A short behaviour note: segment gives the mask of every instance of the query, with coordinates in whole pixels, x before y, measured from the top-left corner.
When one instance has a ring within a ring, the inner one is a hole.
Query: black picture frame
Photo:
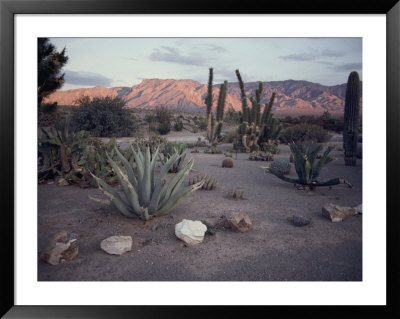
[[[197,4],[189,1],[137,0],[133,1],[123,0],[56,0],[50,1],[30,0],[0,0],[1,41],[0,56],[0,149],[3,150],[0,161],[2,189],[1,194],[2,211],[0,220],[3,227],[0,233],[2,246],[1,259],[1,303],[0,314],[6,318],[162,318],[170,316],[179,317],[187,316],[191,318],[225,316],[231,312],[235,315],[248,317],[250,311],[256,311],[273,317],[290,315],[301,316],[316,316],[322,314],[337,317],[357,317],[361,315],[370,315],[381,318],[400,317],[397,289],[399,285],[399,262],[396,258],[396,244],[399,243],[397,208],[395,198],[396,186],[395,182],[398,178],[400,118],[399,108],[400,104],[399,60],[400,54],[400,3],[396,0],[385,1],[379,0],[349,0],[269,1],[252,1],[246,4],[234,2],[230,3],[204,0]],[[385,14],[387,21],[387,132],[386,172],[380,171],[376,173],[387,175],[387,213],[387,306],[289,306],[262,306],[230,307],[218,306],[210,307],[198,306],[194,307],[184,306],[175,307],[167,306],[14,306],[14,198],[15,175],[14,138],[15,121],[14,112],[14,14],[45,14],[197,14],[357,14]]]

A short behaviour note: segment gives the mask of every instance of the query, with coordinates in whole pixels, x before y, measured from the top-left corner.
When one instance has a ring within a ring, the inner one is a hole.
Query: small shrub
[[[225,113],[224,118],[224,122],[232,124],[239,124],[240,122],[240,113],[235,111],[233,108],[231,108]]]
[[[118,98],[104,97],[106,98],[93,98],[93,100],[86,96],[78,100],[78,106],[73,110],[71,124],[74,131],[84,130],[90,132],[92,136],[101,137],[115,137],[132,136],[136,130],[136,122],[130,111],[123,107],[125,107],[126,102]]]
[[[174,127],[175,131],[182,131],[183,127],[183,122],[179,120],[178,121],[174,123]]]
[[[319,143],[328,142],[329,136],[328,132],[318,125],[310,124],[302,123],[304,124],[298,124],[287,128],[282,131],[280,135],[280,140],[284,143],[297,142],[312,141]]]
[[[56,111],[57,107],[57,102],[53,103],[49,103],[41,104],[40,107],[40,112],[47,113],[52,113]]]
[[[160,105],[162,106],[157,106],[155,109],[155,116],[156,120],[160,123],[170,123],[172,120],[173,115],[171,111],[172,110],[169,110],[167,106],[166,106]]]
[[[171,129],[171,126],[169,122],[162,122],[158,125],[157,130],[161,135],[165,135],[169,133]]]
[[[200,117],[199,121],[198,122],[198,126],[201,131],[205,131],[207,128],[207,121],[204,117]]]
[[[236,128],[234,128],[224,133],[222,139],[222,143],[233,143],[236,137]]]

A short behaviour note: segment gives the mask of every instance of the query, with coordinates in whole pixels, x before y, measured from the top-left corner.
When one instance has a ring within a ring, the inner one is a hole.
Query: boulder
[[[175,234],[178,238],[191,245],[195,245],[201,243],[207,230],[207,226],[200,221],[195,221],[183,219],[181,222],[175,225]]]
[[[295,226],[300,226],[298,227],[304,226],[310,224],[312,218],[300,215],[293,215],[292,220],[292,221]]]
[[[112,236],[105,239],[101,242],[100,246],[102,250],[109,254],[117,255],[121,255],[129,251],[131,251],[132,247],[132,237],[130,236]]]
[[[249,231],[252,227],[252,223],[247,213],[243,212],[236,212],[238,213],[233,213],[231,216],[227,217],[225,223],[225,227],[237,232],[245,232]]]
[[[77,235],[66,231],[59,231],[50,238],[44,251],[41,256],[43,260],[52,265],[56,265],[68,262],[74,259],[78,254],[79,249],[78,244]]]
[[[354,208],[349,207],[345,207],[329,203],[330,204],[325,204],[322,209],[322,215],[328,218],[333,222],[339,222],[344,221],[345,217],[350,216],[357,215],[357,210]]]

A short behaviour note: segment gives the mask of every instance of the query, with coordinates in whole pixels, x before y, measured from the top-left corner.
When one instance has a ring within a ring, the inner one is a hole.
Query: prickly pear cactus
[[[215,179],[215,178],[209,175],[203,174],[198,174],[189,178],[189,185],[193,185],[200,182],[200,181],[204,180],[204,185],[203,183],[202,189],[207,190],[211,190],[215,189],[218,183]]]
[[[281,172],[282,172],[282,174],[286,175],[290,173],[291,166],[289,161],[285,159],[281,158],[277,159],[276,159],[271,163],[270,167],[272,167]]]

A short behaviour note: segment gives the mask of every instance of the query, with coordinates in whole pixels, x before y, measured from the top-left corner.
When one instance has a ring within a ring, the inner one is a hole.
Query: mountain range
[[[160,105],[164,105],[172,109],[188,112],[202,111],[205,107],[204,100],[207,94],[207,85],[193,80],[155,79],[145,79],[140,83],[131,87],[115,87],[109,88],[98,86],[91,88],[81,88],[54,92],[45,99],[46,104],[56,102],[60,105],[77,105],[76,100],[84,96],[95,97],[119,97],[125,101],[127,107],[152,109]],[[320,114],[326,111],[336,115],[342,115],[344,111],[344,104],[346,89],[346,83],[333,86],[327,86],[306,81],[291,80],[263,82],[263,92],[260,100],[264,104],[268,102],[272,93],[276,91],[276,98],[274,104],[273,111],[278,114],[298,115],[303,114]],[[228,83],[225,110],[232,108],[236,110],[242,110],[239,83]],[[258,82],[247,82],[244,87],[248,97],[255,95],[255,91],[258,87]],[[216,107],[220,85],[214,85],[213,92],[214,105]]]

